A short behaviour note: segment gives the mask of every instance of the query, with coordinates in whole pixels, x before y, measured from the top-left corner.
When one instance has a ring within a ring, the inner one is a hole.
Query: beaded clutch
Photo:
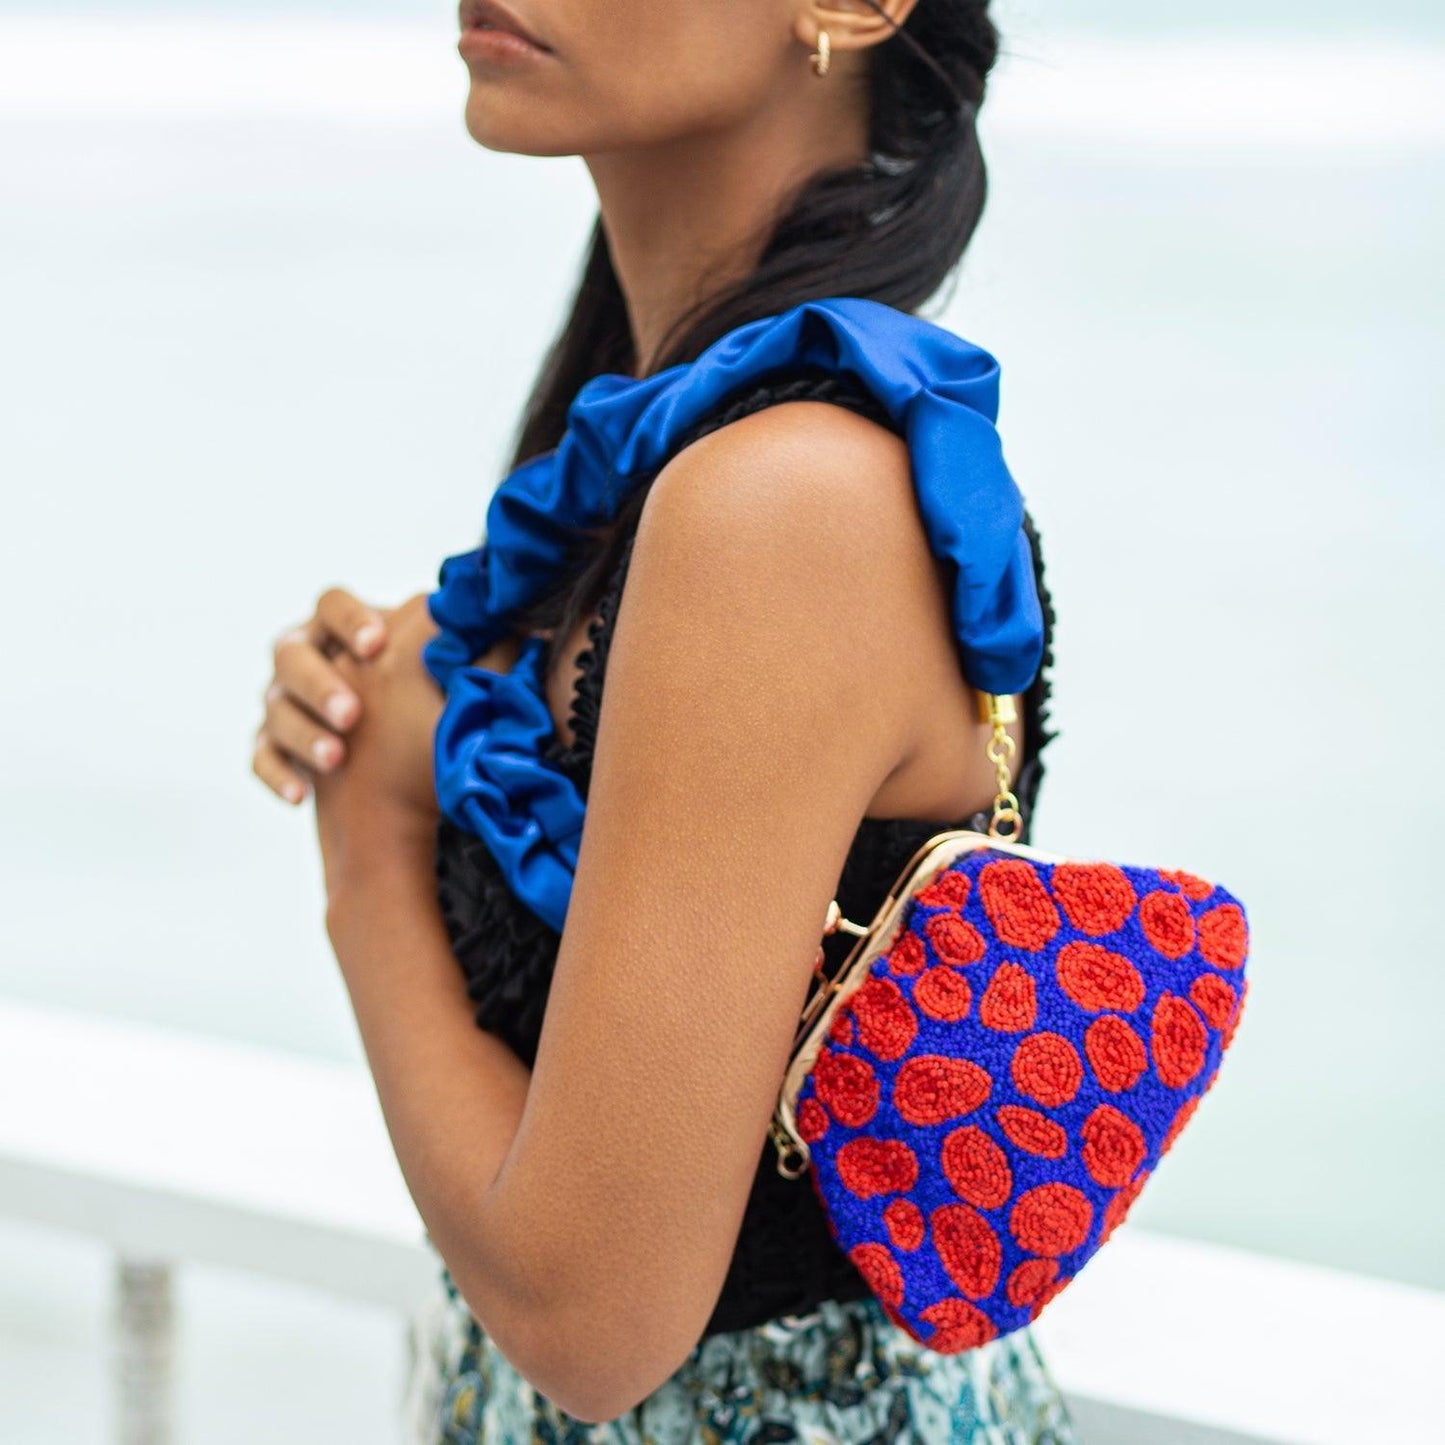
[[[832,902],[823,933],[853,933],[858,941],[831,979],[817,962],[819,985],[805,1007],[771,1126],[780,1174],[796,1178],[807,1168],[834,1237],[897,1325],[938,1353],[957,1353],[1029,1324],[1109,1238],[1212,1084],[1243,1009],[1249,925],[1240,902],[1224,888],[1187,871],[1055,856],[1015,841],[1022,820],[1009,784],[1011,698],[982,693],[999,786],[989,831],[943,830],[918,848],[868,927],[848,921]]]

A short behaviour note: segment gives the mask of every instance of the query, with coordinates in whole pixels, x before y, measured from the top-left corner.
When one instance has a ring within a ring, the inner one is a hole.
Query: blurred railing
[[[434,1282],[436,1262],[391,1150],[370,1078],[359,1068],[52,1008],[0,1002],[0,1215],[79,1232],[110,1245],[116,1260],[112,1366],[118,1403],[117,1440],[155,1445],[173,1438],[174,1271],[191,1261],[235,1267],[397,1310],[400,1325]],[[1035,1329],[1074,1410],[1084,1445],[1302,1445],[1438,1439],[1429,1382],[1445,1332],[1445,1295],[1155,1234],[1127,1224]]]

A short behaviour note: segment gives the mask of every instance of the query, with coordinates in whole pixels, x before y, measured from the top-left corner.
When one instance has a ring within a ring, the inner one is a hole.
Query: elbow
[[[596,1245],[580,1246],[574,1239],[552,1244],[551,1230],[512,1231],[491,1218],[450,1264],[454,1282],[482,1329],[513,1369],[554,1406],[583,1424],[603,1424],[626,1414],[666,1381],[697,1347],[722,1281],[720,1270],[714,1288],[700,1290],[686,1271],[600,1268]]]
[[[577,1303],[530,1323],[525,1336],[515,1336],[520,1356],[514,1363],[536,1389],[574,1419],[588,1425],[606,1424],[628,1413],[664,1383],[683,1362],[697,1340],[660,1331],[656,1317],[641,1320],[634,1308],[584,1308]]]
[[[588,1425],[609,1423],[634,1408],[674,1372],[694,1346],[701,1330],[665,1330],[659,1326],[659,1314],[631,1301],[592,1303],[574,1288],[567,1298],[542,1299],[534,1295],[529,1304],[492,1305],[484,1315],[474,1308],[478,1321],[503,1356],[538,1393],[577,1422]],[[458,1281],[464,1298],[471,1299]]]

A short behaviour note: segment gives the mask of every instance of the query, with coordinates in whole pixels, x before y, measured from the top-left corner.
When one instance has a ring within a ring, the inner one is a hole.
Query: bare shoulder
[[[740,621],[782,618],[800,650],[815,649],[821,666],[849,672],[855,687],[850,707],[872,709],[872,720],[903,752],[869,803],[872,816],[958,817],[983,805],[992,791],[972,691],[962,674],[951,616],[952,566],[934,553],[918,503],[907,441],[895,431],[847,408],[820,400],[780,402],[720,427],[679,451],[656,478],[638,524],[637,548],[652,576],[672,574],[671,606],[702,595],[728,597]],[[1014,725],[1015,742],[1022,745],[1022,727]]]
[[[656,477],[640,518],[623,608],[652,612],[659,621],[652,647],[708,647],[731,632],[750,631],[749,680],[759,689],[785,692],[813,676],[813,711],[839,708],[860,740],[871,736],[876,758],[890,759],[866,804],[870,816],[954,816],[980,805],[987,795],[976,759],[977,726],[971,691],[961,672],[950,612],[951,569],[933,551],[918,503],[907,442],[891,429],[839,405],[818,401],[790,401],[765,408],[703,436],[677,453]]]
[[[853,639],[855,665],[884,668],[901,632],[916,637],[921,629],[946,627],[943,580],[919,511],[907,443],[892,430],[841,406],[821,401],[779,402],[712,431],[676,453],[654,481],[638,525],[637,548],[645,553],[652,539],[700,588],[760,591],[797,623],[810,616],[824,631]]]
[[[802,400],[776,403],[708,433],[676,454],[655,480],[647,506],[656,512],[665,508],[674,527],[690,515],[713,528],[722,522],[745,528],[759,525],[783,537],[795,535],[819,555],[862,556],[871,548],[892,545],[928,549],[917,506],[907,443],[892,430],[847,408],[823,401]]]

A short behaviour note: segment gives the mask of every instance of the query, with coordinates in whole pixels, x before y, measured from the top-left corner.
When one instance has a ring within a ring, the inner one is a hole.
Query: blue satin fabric
[[[423,650],[423,663],[447,696],[434,738],[435,787],[442,814],[485,841],[517,896],[558,933],[563,929],[586,806],[573,784],[540,755],[553,730],[544,692],[544,638],[527,639],[510,674],[476,667],[472,661],[507,633],[511,616],[558,580],[573,532],[611,521],[634,485],[658,471],[685,430],[735,389],[805,364],[857,378],[880,400],[908,443],[921,515],[934,553],[954,563],[950,606],[963,674],[976,689],[1001,694],[1021,692],[1033,681],[1042,659],[1044,626],[1023,519],[1023,498],[1004,461],[997,429],[999,366],[991,354],[932,322],[866,298],[838,297],[810,301],[732,329],[693,360],[641,379],[615,373],[598,374],[579,389],[568,410],[561,445],[519,466],[499,485],[488,506],[483,546],[446,558],[428,605],[439,631]]]

